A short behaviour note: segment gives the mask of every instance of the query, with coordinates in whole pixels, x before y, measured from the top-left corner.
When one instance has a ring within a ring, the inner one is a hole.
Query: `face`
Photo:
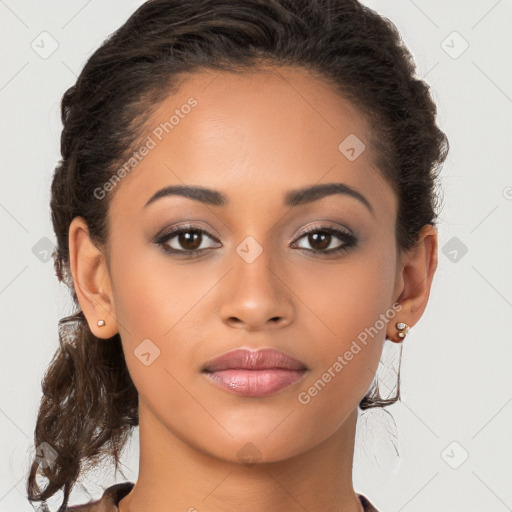
[[[276,461],[304,452],[339,432],[370,386],[380,358],[387,325],[395,314],[392,307],[399,294],[398,255],[395,248],[396,196],[376,167],[367,127],[359,112],[328,85],[299,68],[282,68],[277,71],[264,70],[241,76],[225,73],[201,72],[188,76],[179,90],[157,106],[145,128],[147,152],[116,187],[109,213],[109,267],[113,309],[129,370],[140,397],[141,421],[180,439],[201,452],[236,462],[250,445],[261,461]],[[306,369],[299,379],[265,396],[246,396],[218,386],[201,370],[207,361],[236,348],[279,350],[303,363]],[[223,201],[211,193],[195,198],[178,194],[154,194],[171,186],[201,187],[222,195]],[[315,195],[297,193],[303,188],[336,183],[339,188]]]

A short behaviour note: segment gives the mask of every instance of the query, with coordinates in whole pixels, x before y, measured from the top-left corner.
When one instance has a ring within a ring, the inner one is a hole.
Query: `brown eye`
[[[314,250],[322,251],[328,248],[331,242],[332,234],[316,232],[318,233],[309,234],[307,235],[309,244],[310,243]]]
[[[161,246],[166,252],[173,253],[182,253],[186,255],[194,254],[214,247],[213,244],[203,246],[203,244],[208,237],[210,240],[217,241],[204,230],[198,228],[186,226],[182,226],[172,230],[168,233],[161,236],[155,243]]]
[[[305,240],[310,245],[311,249],[299,246],[299,248],[307,250],[314,253],[332,254],[347,250],[357,244],[357,239],[353,234],[327,226],[323,226],[310,229],[306,231],[300,236],[298,240]]]
[[[201,244],[201,240],[202,236],[200,232],[196,231],[182,231],[175,236],[177,242],[179,246],[180,246],[186,250],[197,250]]]

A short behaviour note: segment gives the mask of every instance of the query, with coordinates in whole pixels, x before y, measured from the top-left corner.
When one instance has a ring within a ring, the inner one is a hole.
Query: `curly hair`
[[[61,157],[52,178],[50,207],[57,245],[53,255],[57,278],[68,286],[77,311],[59,321],[59,345],[42,380],[43,393],[34,434],[35,447],[47,443],[59,454],[52,464],[41,465],[37,456],[32,462],[27,480],[28,500],[43,502],[63,488],[64,499],[59,510],[64,511],[71,491],[81,473],[95,465],[104,456],[111,455],[117,470],[121,451],[133,426],[138,426],[138,394],[126,366],[119,333],[107,341],[94,337],[79,306],[70,270],[68,236],[71,221],[78,215],[86,220],[92,242],[104,247],[108,239],[108,210],[113,191],[98,201],[93,191],[103,185],[141,140],[144,123],[162,100],[176,90],[185,73],[209,69],[241,73],[256,69],[259,64],[301,66],[336,87],[337,92],[355,105],[371,126],[371,141],[377,152],[379,169],[398,197],[396,244],[400,250],[412,249],[424,224],[436,225],[439,201],[435,180],[448,152],[448,139],[436,124],[436,109],[427,84],[416,76],[415,64],[393,22],[354,0],[150,0],[141,5],[118,30],[111,34],[87,61],[75,84],[65,91],[61,104]],[[399,371],[398,392],[395,398],[383,399],[376,386],[360,401],[359,408],[384,407],[399,399]],[[42,491],[36,481],[39,470],[49,483]]]

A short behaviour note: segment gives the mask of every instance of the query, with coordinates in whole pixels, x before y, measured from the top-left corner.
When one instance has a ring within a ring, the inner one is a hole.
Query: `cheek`
[[[305,407],[317,408],[320,414],[322,409],[333,414],[332,421],[344,421],[335,414],[345,414],[349,409],[333,405],[343,403],[355,407],[367,390],[374,376],[382,351],[387,326],[396,315],[392,307],[395,276],[395,255],[391,247],[381,251],[375,249],[362,251],[351,255],[337,265],[311,265],[307,272],[308,279],[296,279],[297,286],[294,291],[308,307],[303,309],[304,317],[300,321],[309,338],[315,341],[315,351],[311,352],[312,372],[310,377],[301,389],[302,397],[298,396],[298,402]]]
[[[126,256],[118,256],[113,263],[112,279],[114,286],[114,297],[116,314],[118,319],[121,336],[133,343],[144,338],[154,338],[160,342],[168,340],[178,330],[187,329],[187,322],[191,323],[190,312],[211,286],[209,282],[198,278],[198,272],[191,266],[176,266],[167,261],[165,255],[159,254],[155,248],[144,247],[138,251],[132,251]],[[117,254],[122,255],[122,249]]]
[[[119,247],[112,260],[112,279],[116,314],[127,365],[135,385],[141,395],[165,403],[171,395],[176,402],[183,393],[178,383],[188,382],[193,369],[197,363],[194,359],[196,345],[202,338],[203,321],[198,322],[197,313],[205,309],[208,299],[207,294],[219,279],[211,272],[200,272],[192,265],[178,265],[169,263],[165,256],[157,253],[154,249],[133,250],[128,254]]]
[[[396,259],[392,248],[389,243],[384,250],[379,250],[379,243],[373,242],[372,247],[358,250],[333,264],[302,263],[300,270],[294,270],[294,292],[307,307],[303,308],[303,318],[298,319],[311,334],[316,333],[315,337],[326,347],[340,348],[367,328],[373,326],[380,317],[384,313],[392,306],[396,266]],[[378,323],[377,328],[382,328],[382,324]]]

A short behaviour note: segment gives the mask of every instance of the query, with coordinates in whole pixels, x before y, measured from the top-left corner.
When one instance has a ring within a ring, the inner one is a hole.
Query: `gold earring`
[[[398,331],[397,336],[402,339],[403,339],[407,336],[406,335],[410,328],[406,323],[402,322],[398,322],[394,325]]]
[[[103,320],[99,320],[97,323],[98,327],[102,327],[106,325],[105,321]]]

